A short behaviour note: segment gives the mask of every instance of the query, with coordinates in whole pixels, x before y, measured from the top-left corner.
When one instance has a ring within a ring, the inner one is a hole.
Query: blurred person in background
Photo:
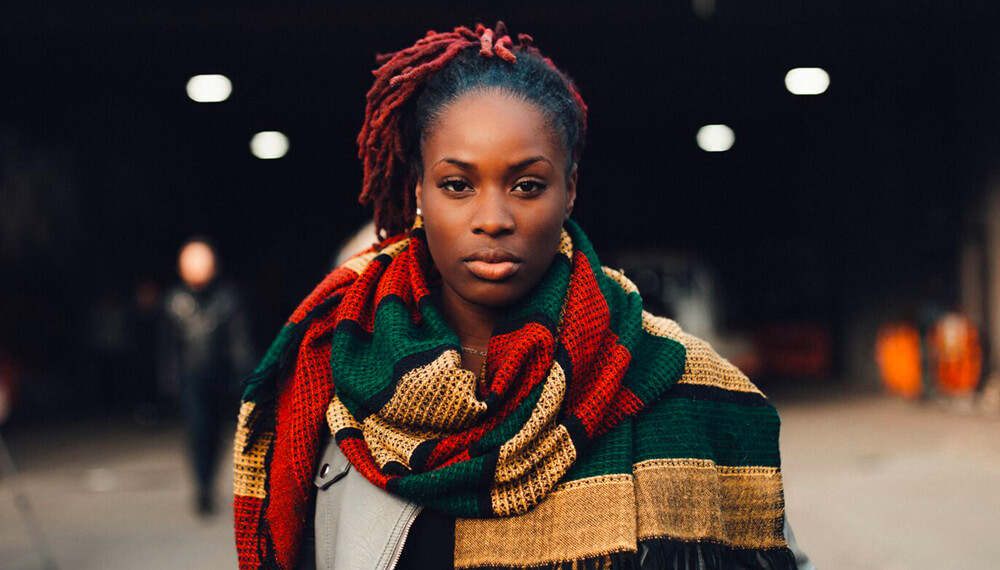
[[[690,570],[733,568],[779,570],[812,567],[796,548],[785,519],[776,411],[745,375],[675,323],[645,311],[636,286],[620,272],[601,265],[583,230],[570,217],[577,195],[578,165],[586,127],[586,107],[573,82],[521,34],[514,41],[500,24],[429,33],[405,50],[380,56],[358,144],[366,168],[361,202],[373,205],[379,243],[333,270],[294,312],[245,386],[235,441],[235,535],[241,569],[387,568],[406,569],[591,567]]]
[[[235,288],[219,279],[217,257],[214,247],[205,238],[192,238],[183,245],[178,256],[178,271],[181,281],[164,299],[164,321],[159,362],[159,379],[162,391],[173,395],[179,402],[187,430],[187,444],[196,484],[196,511],[203,516],[214,513],[212,486],[219,455],[221,423],[230,419],[235,408],[238,380],[252,368],[252,352],[248,319],[240,298]]]

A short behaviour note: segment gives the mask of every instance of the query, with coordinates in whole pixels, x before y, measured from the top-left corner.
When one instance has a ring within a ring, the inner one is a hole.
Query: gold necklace
[[[488,355],[486,351],[479,350],[471,347],[461,346],[463,351],[479,356],[483,358],[478,376],[479,383],[482,384],[485,380],[487,365],[486,359]]]
[[[461,346],[462,350],[473,354],[479,356],[486,357],[488,352],[465,346]]]

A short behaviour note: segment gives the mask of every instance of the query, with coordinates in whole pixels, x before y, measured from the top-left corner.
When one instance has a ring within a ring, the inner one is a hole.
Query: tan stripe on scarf
[[[733,547],[760,549],[786,546],[780,531],[784,507],[780,472],[776,468],[718,466],[710,460],[690,459],[656,459],[635,464],[635,473],[639,539],[666,538],[685,540],[706,540]]]
[[[265,457],[274,437],[274,432],[263,432],[251,448],[245,450],[249,435],[247,424],[248,419],[254,408],[254,403],[245,401],[241,406],[234,446],[234,492],[236,496],[253,497],[262,499],[266,497],[265,482],[266,478]]]
[[[572,482],[558,487],[533,509],[520,516],[485,519],[458,519],[456,523],[456,539],[455,568],[471,568],[479,566],[531,566],[584,559],[611,553],[636,550],[636,523],[632,475],[604,475]]]
[[[677,341],[685,347],[686,353],[684,372],[677,383],[709,386],[727,390],[763,394],[739,369],[716,353],[708,343],[703,340],[683,332],[677,323],[669,319],[656,316],[644,311],[642,315],[643,329],[649,334]]]

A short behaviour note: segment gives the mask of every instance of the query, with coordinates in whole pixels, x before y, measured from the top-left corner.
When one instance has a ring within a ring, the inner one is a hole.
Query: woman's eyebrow
[[[520,161],[508,167],[508,171],[516,171],[521,170],[535,163],[540,162],[546,162],[552,165],[552,162],[543,156],[539,155],[539,156],[530,157]]]
[[[453,158],[443,158],[433,165],[436,166],[442,162],[454,165],[464,170],[471,171],[475,171],[476,167],[471,163],[463,161]]]

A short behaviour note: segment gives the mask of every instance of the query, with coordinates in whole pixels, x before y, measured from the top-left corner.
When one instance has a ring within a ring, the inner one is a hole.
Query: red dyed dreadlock
[[[410,47],[396,52],[376,56],[376,62],[381,65],[374,71],[375,83],[367,93],[365,122],[358,136],[359,156],[364,162],[363,188],[358,200],[364,205],[373,203],[375,224],[380,236],[391,236],[407,231],[415,216],[412,169],[408,167],[402,109],[431,77],[454,59],[460,51],[479,46],[479,54],[485,57],[497,57],[514,64],[517,52],[527,52],[541,58],[564,79],[585,120],[587,108],[577,89],[548,58],[543,56],[532,44],[532,37],[526,34],[518,34],[518,45],[514,46],[503,22],[498,22],[494,30],[477,23],[475,30],[462,26],[450,32],[439,33],[432,30]]]

